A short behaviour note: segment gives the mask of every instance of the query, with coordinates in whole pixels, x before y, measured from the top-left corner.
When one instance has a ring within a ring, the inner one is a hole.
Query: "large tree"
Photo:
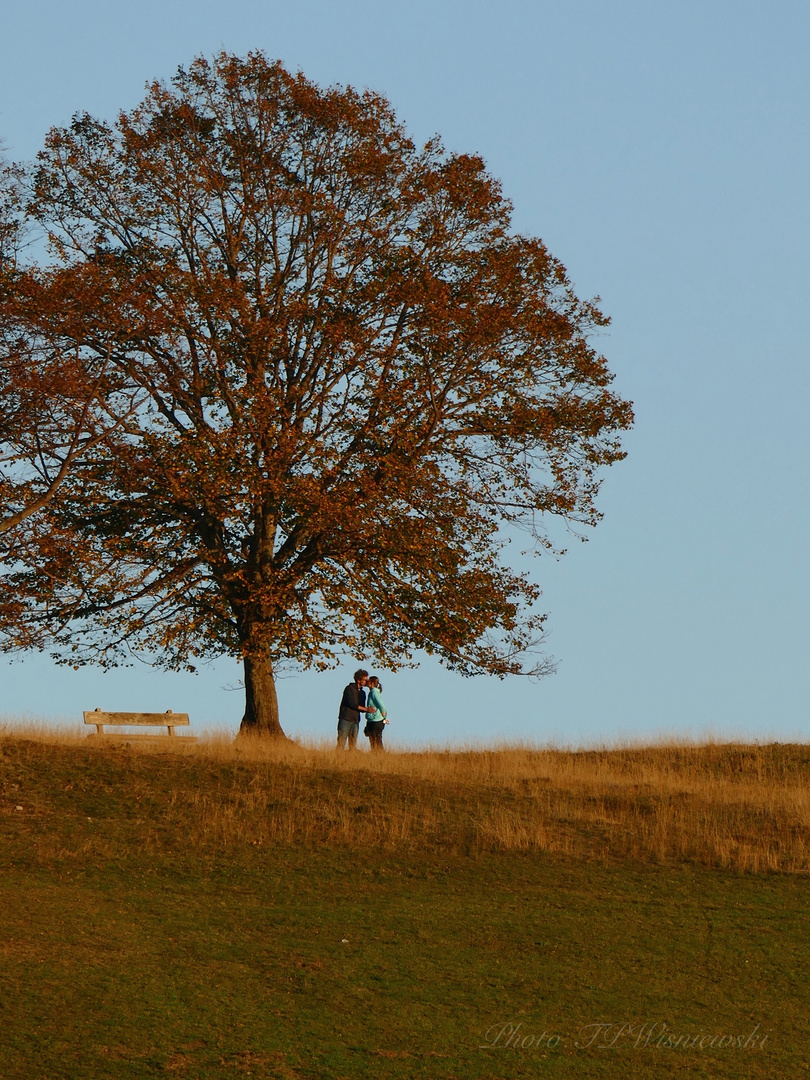
[[[64,469],[56,497],[39,506],[14,557],[7,555],[5,584],[16,595],[16,614],[5,622],[6,647],[20,647],[43,627],[70,662],[116,663],[126,649],[141,648],[168,667],[192,666],[202,656],[230,654],[244,659],[246,699],[243,729],[281,735],[273,673],[285,662],[326,667],[345,651],[395,666],[422,649],[465,674],[543,671],[537,585],[502,561],[501,548],[511,528],[525,528],[542,545],[545,515],[593,523],[599,469],[622,457],[618,434],[632,423],[631,407],[609,390],[612,375],[588,338],[607,321],[594,304],[576,298],[564,269],[539,240],[513,233],[509,204],[479,157],[446,154],[437,140],[416,148],[383,98],[341,87],[324,90],[255,53],[196,60],[111,126],[85,114],[51,133],[30,174],[27,217],[48,233],[52,255],[48,265],[29,265],[7,287],[15,313],[15,340],[56,348],[85,374],[82,423],[88,431],[78,466]],[[55,557],[54,539],[73,536],[73,558]]]

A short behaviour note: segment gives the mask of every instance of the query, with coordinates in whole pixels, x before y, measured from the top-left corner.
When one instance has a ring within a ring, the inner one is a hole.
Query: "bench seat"
[[[190,725],[188,713],[175,713],[171,710],[161,713],[123,712],[105,712],[98,708],[93,711],[83,712],[85,725],[95,725],[97,731],[88,737],[120,741],[158,741],[162,743],[169,739],[184,743],[197,742],[197,737],[188,735],[176,736],[175,728]],[[148,733],[108,732],[103,729],[109,727],[166,727],[166,733]]]

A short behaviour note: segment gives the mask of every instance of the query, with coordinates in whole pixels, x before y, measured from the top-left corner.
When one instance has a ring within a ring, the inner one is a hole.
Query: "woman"
[[[382,685],[378,677],[372,675],[368,680],[369,691],[367,701],[367,721],[363,732],[370,739],[370,750],[375,751],[384,751],[382,738],[385,725],[389,723],[386,710],[381,695]]]

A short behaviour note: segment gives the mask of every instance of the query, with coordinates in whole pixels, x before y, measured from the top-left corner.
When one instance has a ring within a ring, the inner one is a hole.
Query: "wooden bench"
[[[175,727],[189,725],[189,717],[187,713],[173,713],[171,709],[163,713],[140,713],[106,712],[98,709],[84,712],[84,724],[96,725],[96,732],[89,737],[94,738],[114,739],[120,741],[143,740],[157,740],[162,742],[168,738],[175,738]],[[110,732],[104,732],[104,726],[142,726],[163,727],[167,728],[167,734],[153,734]],[[198,741],[196,736],[177,737],[177,742],[188,743]]]

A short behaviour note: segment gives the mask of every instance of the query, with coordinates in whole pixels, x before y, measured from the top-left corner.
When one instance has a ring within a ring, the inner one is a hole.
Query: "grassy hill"
[[[522,750],[343,756],[315,748],[239,746],[215,739],[174,754],[116,748],[77,739],[22,738],[17,734],[0,739],[0,810],[3,819],[0,912],[0,1075],[4,1080],[118,1077],[672,1077],[798,1077],[808,1074],[808,905],[810,748],[802,746],[671,746],[576,753]]]

